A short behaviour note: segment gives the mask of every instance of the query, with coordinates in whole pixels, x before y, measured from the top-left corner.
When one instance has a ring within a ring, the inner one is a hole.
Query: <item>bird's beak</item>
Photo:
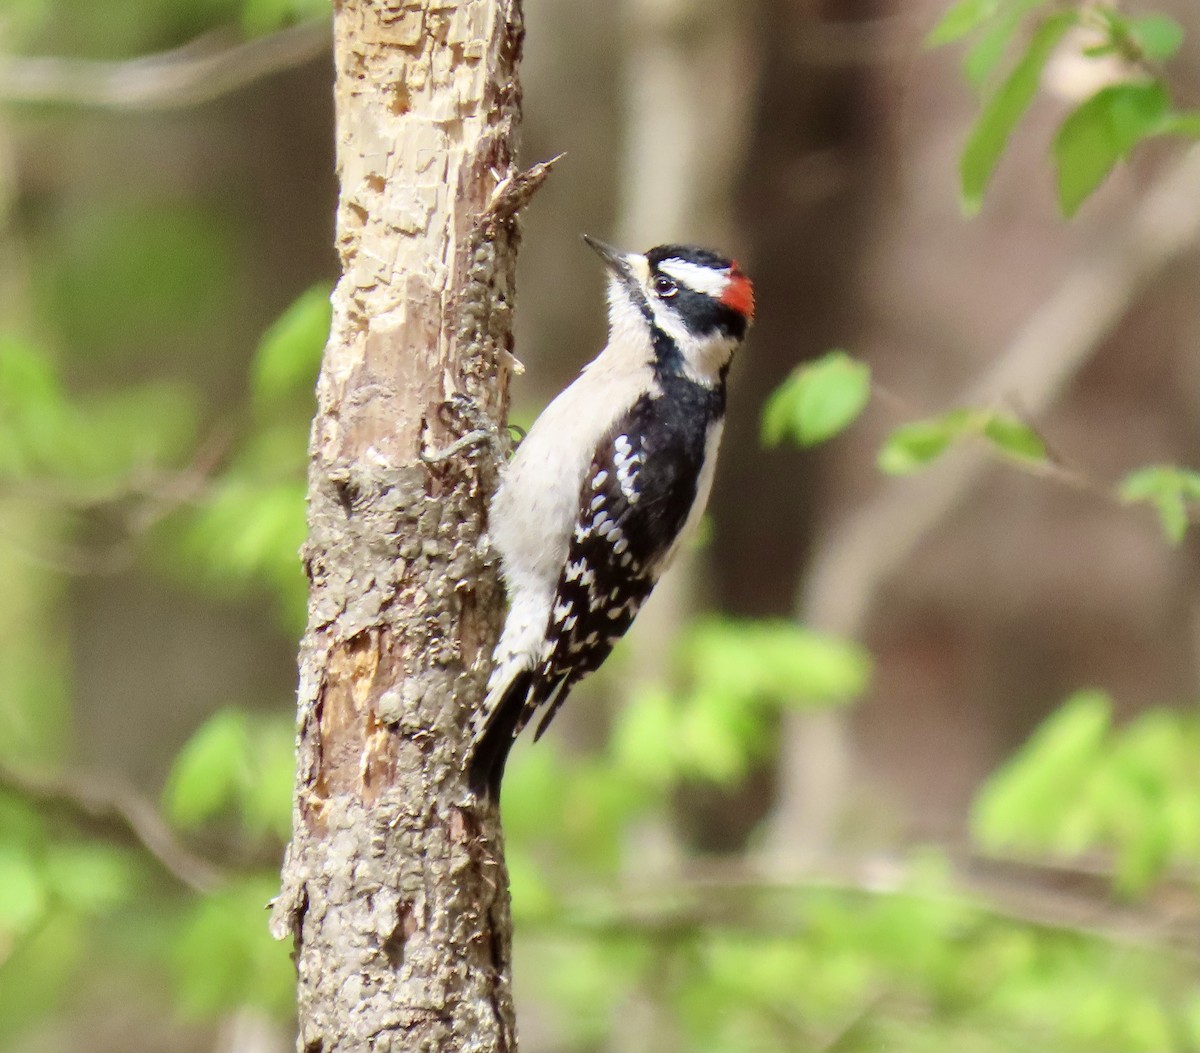
[[[587,234],[582,235],[585,243],[597,253],[604,262],[606,266],[614,275],[631,287],[637,287],[637,282],[628,255],[613,247]]]

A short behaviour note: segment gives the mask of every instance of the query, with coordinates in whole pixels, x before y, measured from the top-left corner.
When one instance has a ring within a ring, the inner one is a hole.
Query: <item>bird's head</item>
[[[660,245],[643,254],[622,252],[586,235],[583,240],[601,256],[609,270],[609,313],[610,343],[629,341],[644,346],[648,337],[657,369],[684,373],[693,380],[711,386],[722,382],[737,346],[741,343],[753,318],[755,308],[753,286],[735,261],[707,249],[681,245]]]

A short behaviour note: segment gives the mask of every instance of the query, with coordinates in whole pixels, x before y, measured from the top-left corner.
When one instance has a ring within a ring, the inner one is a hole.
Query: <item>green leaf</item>
[[[164,792],[164,807],[172,821],[184,828],[194,828],[222,814],[237,802],[246,777],[251,747],[246,716],[242,711],[230,708],[218,712],[197,730],[177,756]]]
[[[1136,470],[1126,475],[1119,485],[1119,495],[1122,500],[1128,502],[1152,501],[1163,488],[1174,489],[1173,477],[1176,471],[1175,466],[1167,466],[1147,466]]]
[[[126,854],[106,845],[90,843],[66,843],[51,845],[47,853],[45,871],[48,888],[70,906],[88,912],[99,912],[129,900],[135,889],[136,872]]]
[[[721,704],[722,700],[702,691],[692,703],[684,708],[672,731],[677,740],[677,748],[684,774],[728,787],[745,775],[750,759],[749,743],[742,737],[731,732],[728,719],[729,709]]]
[[[28,853],[17,845],[3,843],[0,847],[0,938],[9,943],[14,932],[21,933],[31,928],[42,918],[47,906],[47,890],[43,876]]]
[[[1200,845],[1200,795],[1192,793],[1172,793],[1163,802],[1163,815],[1172,849],[1172,856],[1196,861]]]
[[[1093,773],[1110,731],[1112,704],[1107,695],[1097,691],[1080,691],[1069,699],[1038,729],[1024,748],[985,784],[973,807],[971,824],[974,836],[991,851],[1012,847],[1062,850],[1059,817],[1054,808],[1078,799],[1087,780]]]
[[[1159,62],[1168,60],[1176,54],[1183,43],[1184,31],[1180,24],[1172,18],[1161,14],[1153,14],[1139,18],[1130,19],[1127,24],[1127,31],[1145,58],[1151,61]]]
[[[1012,131],[1034,98],[1045,66],[1063,36],[1079,20],[1077,12],[1067,11],[1048,18],[1038,27],[1027,49],[1013,70],[984,106],[969,136],[960,159],[963,209],[968,214],[975,214],[981,206],[983,195]]]
[[[6,952],[0,970],[0,1033],[11,1048],[28,1048],[26,1036],[46,1026],[47,1022],[62,1013],[69,998],[79,996],[82,988],[80,981],[87,967],[96,968],[99,948],[95,940],[88,940],[85,927],[75,912],[51,909],[45,912],[34,927],[17,940],[4,939]]]
[[[86,479],[116,481],[150,465],[178,463],[195,442],[198,414],[193,393],[185,387],[167,382],[148,382],[95,395],[76,408],[73,415],[74,449],[71,461],[65,468]]]
[[[852,641],[785,624],[765,640],[760,654],[765,672],[770,673],[775,680],[775,691],[781,703],[792,708],[812,708],[813,704],[832,704],[849,702],[862,695],[869,685],[872,666],[870,655],[862,646]]]
[[[978,415],[969,410],[957,409],[938,417],[913,422],[895,429],[886,440],[877,457],[877,464],[881,471],[891,475],[910,474],[926,466],[942,454],[952,442],[974,429],[978,422]]]
[[[1181,493],[1187,502],[1195,502],[1200,501],[1200,473],[1194,470],[1175,467],[1175,476]]]
[[[241,823],[249,835],[257,840],[270,835],[283,843],[290,838],[292,814],[292,792],[295,770],[295,752],[293,722],[289,717],[254,720],[249,733],[250,750],[249,761],[240,796]]]
[[[1154,502],[1163,531],[1169,540],[1176,545],[1182,542],[1187,530],[1188,521],[1187,510],[1181,498],[1176,493],[1162,493]]]
[[[1154,506],[1165,534],[1172,543],[1180,544],[1188,528],[1188,503],[1200,500],[1200,473],[1170,465],[1145,467],[1128,474],[1118,487],[1119,498],[1128,503],[1148,502]]]
[[[1118,161],[1124,160],[1141,139],[1159,132],[1169,111],[1170,101],[1163,84],[1155,82],[1112,85],[1100,90],[1074,110],[1064,121],[1054,140],[1053,150],[1057,171],[1059,205],[1064,215],[1071,217],[1107,176]]]
[[[698,622],[684,641],[683,656],[690,666],[691,675],[702,691],[737,699],[758,699],[785,705],[809,706],[838,704],[852,700],[865,690],[870,678],[871,660],[866,650],[856,643],[806,629],[791,622],[707,619]]]
[[[655,686],[641,689],[617,716],[609,746],[616,768],[633,784],[665,791],[687,777],[727,785],[744,775],[752,758],[760,753],[768,741],[762,710],[750,703],[779,689],[779,669],[767,674],[758,664],[763,657],[761,648],[748,655],[746,638],[758,630],[752,623],[738,623],[738,630],[713,621],[704,627],[710,641],[719,636],[717,647],[727,650],[715,660],[722,672],[712,675],[699,666],[691,672],[697,686],[682,700]],[[729,679],[730,649],[738,651],[732,661],[738,668]],[[702,642],[698,645],[711,661],[715,655]],[[756,674],[747,679],[744,672],[753,666]]]
[[[241,18],[242,26],[249,35],[260,36],[277,30],[289,24],[310,19],[318,19],[328,12],[326,0],[244,0],[241,10]]]
[[[266,905],[278,891],[277,875],[246,878],[198,901],[185,921],[173,948],[180,1007],[190,1016],[216,1016],[250,1004],[283,1015],[290,1011],[294,1000],[295,973],[286,946],[270,937],[266,920]]]
[[[969,84],[981,91],[992,76],[1007,52],[1012,38],[1023,18],[1031,10],[1043,4],[1047,0],[1009,0],[1001,9],[997,18],[968,51],[963,62],[963,73]]]
[[[997,449],[1010,456],[1029,461],[1045,461],[1047,453],[1044,443],[1030,425],[1020,419],[995,413],[990,413],[983,425],[983,434]]]
[[[925,38],[925,47],[933,48],[952,43],[964,37],[996,15],[1001,6],[1001,0],[958,0],[942,17]]]
[[[515,747],[504,778],[503,798],[506,815],[506,834],[523,843],[531,842],[548,829],[560,829],[564,820],[561,787],[571,775],[561,757],[555,752],[553,742],[548,739],[536,749],[527,749],[521,742]],[[624,706],[616,716],[623,716]]]
[[[1142,809],[1136,832],[1118,851],[1114,885],[1117,891],[1130,895],[1141,893],[1164,871],[1171,858],[1170,832],[1162,808]]]
[[[0,476],[24,477],[61,463],[64,432],[72,426],[71,413],[57,371],[46,354],[14,337],[0,335]]]
[[[312,287],[299,296],[264,334],[255,356],[253,386],[254,399],[261,404],[270,404],[295,393],[312,394],[324,347],[329,333],[332,317],[329,288],[325,284]]]
[[[641,689],[616,715],[610,741],[610,747],[618,768],[639,781],[655,786],[667,786],[675,779],[678,767],[672,746],[676,739],[679,716],[679,708],[668,693],[656,688]]]
[[[108,488],[132,471],[177,458],[193,441],[196,417],[194,401],[188,392],[175,384],[153,382],[94,393],[76,403],[69,400],[50,360],[44,353],[13,338],[0,336],[0,476],[49,476]]]
[[[294,770],[294,746],[291,720],[279,718],[252,718],[239,709],[227,708],[218,712],[196,731],[181,751],[168,778],[164,798],[168,816],[181,827],[193,828],[223,816],[236,814],[244,830],[255,840],[270,836],[285,842],[291,830],[291,793]]]
[[[860,415],[870,398],[870,369],[865,363],[859,362],[842,350],[832,350],[817,360],[797,369],[771,397],[763,413],[763,442],[772,447],[790,435],[800,446],[813,446],[830,438],[842,431]]]
[[[185,574],[192,585],[198,580],[239,592],[251,585],[267,584],[275,591],[283,612],[292,620],[303,616],[306,583],[298,552],[306,534],[305,511],[305,483],[299,478],[294,480],[258,477],[250,465],[244,465],[246,475],[228,473],[208,492],[203,503],[190,510],[176,537],[176,549],[168,568],[172,573]],[[297,446],[283,452],[299,452],[303,447]]]
[[[1166,114],[1163,118],[1157,130],[1157,134],[1166,135],[1178,135],[1190,138],[1200,138],[1200,111],[1194,110],[1176,111]]]
[[[552,917],[558,906],[553,886],[547,880],[544,867],[527,852],[516,846],[509,844],[506,853],[506,865],[510,888],[512,917],[519,925],[545,920]]]

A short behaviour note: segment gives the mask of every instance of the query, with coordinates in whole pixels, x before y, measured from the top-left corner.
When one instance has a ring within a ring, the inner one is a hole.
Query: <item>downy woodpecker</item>
[[[585,235],[608,269],[608,342],[604,349],[541,414],[505,468],[490,508],[490,532],[501,561],[509,608],[474,738],[469,773],[474,791],[497,797],[507,755],[515,737],[539,708],[545,708],[534,739],[539,738],[575,683],[599,667],[626,629],[706,506],[725,412],[727,370],[754,314],[754,289],[736,262],[706,249],[677,245],[658,246],[645,254],[623,253]]]

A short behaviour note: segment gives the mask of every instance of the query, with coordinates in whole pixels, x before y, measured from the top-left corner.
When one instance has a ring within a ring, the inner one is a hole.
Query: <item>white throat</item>
[[[607,289],[609,337],[605,352],[594,362],[629,368],[636,362],[650,364],[653,354],[650,323],[646,316],[647,305],[656,326],[670,338],[679,350],[684,375],[694,382],[709,387],[717,387],[739,342],[732,337],[718,332],[699,336],[691,332],[668,304],[648,295],[638,296],[618,277],[612,276]],[[724,286],[728,279],[717,272],[679,260],[671,260],[670,267],[691,269],[686,276],[687,285],[694,287],[707,276]],[[637,278],[648,279],[649,268],[642,257],[631,257]]]
[[[708,387],[716,387],[729,364],[739,341],[720,332],[698,336],[687,329],[679,317],[663,304],[651,301],[651,308],[657,326],[673,340],[681,355],[684,375],[693,381]]]

